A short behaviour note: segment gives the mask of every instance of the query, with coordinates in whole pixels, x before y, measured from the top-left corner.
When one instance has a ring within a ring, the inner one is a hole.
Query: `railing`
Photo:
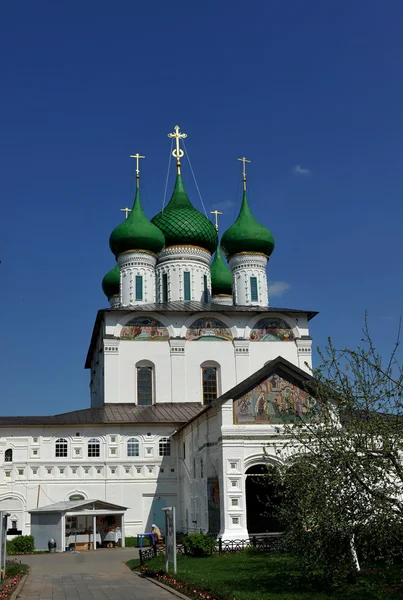
[[[259,551],[264,552],[275,552],[280,549],[281,541],[281,534],[274,534],[276,535],[262,536],[252,536],[250,538],[235,540],[226,540],[218,539],[215,548],[213,552],[219,554],[232,553],[241,551],[247,548],[255,548]],[[165,553],[165,545],[155,546],[155,545],[146,549],[143,548],[139,550],[140,562],[142,566],[148,561],[157,556]],[[183,554],[185,553],[183,544],[177,544],[177,554]]]

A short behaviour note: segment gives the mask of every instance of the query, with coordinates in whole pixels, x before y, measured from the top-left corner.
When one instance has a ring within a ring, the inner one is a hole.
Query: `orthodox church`
[[[125,537],[150,531],[152,522],[164,526],[163,507],[176,506],[178,532],[203,531],[231,540],[276,529],[256,502],[255,477],[266,461],[279,461],[277,450],[281,440],[282,411],[291,399],[296,411],[303,410],[311,362],[310,320],[318,313],[312,311],[270,307],[266,266],[275,246],[272,232],[254,218],[247,195],[246,161],[243,157],[243,192],[238,218],[218,241],[217,227],[189,201],[181,171],[183,134],[177,125],[172,135],[177,174],[172,196],[166,207],[149,221],[141,204],[139,154],[136,155],[136,192],[133,206],[126,219],[111,232],[109,244],[117,265],[103,277],[102,287],[110,306],[97,312],[85,364],[90,380],[90,408],[50,416],[0,417],[0,509],[9,511],[12,532],[29,533],[38,513],[64,511],[60,525],[63,550],[72,531],[81,535],[97,530],[100,540],[119,530],[122,545]],[[89,522],[85,507],[92,502],[97,514]]]

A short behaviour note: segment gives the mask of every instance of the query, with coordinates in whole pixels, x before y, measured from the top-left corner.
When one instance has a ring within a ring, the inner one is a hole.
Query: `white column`
[[[235,361],[236,382],[239,383],[249,377],[250,373],[249,349],[250,345],[250,340],[233,340]]]
[[[180,402],[186,400],[186,366],[185,355],[186,339],[170,339],[169,342],[170,348],[171,370],[171,402]]]
[[[61,544],[60,542],[61,547],[61,551],[64,552],[65,550],[65,514],[63,513],[61,517]],[[57,545],[56,548],[57,550]]]
[[[122,534],[121,543],[121,547],[124,548],[125,546],[125,527],[124,514],[122,514],[121,517],[121,536]]]
[[[119,340],[110,339],[106,339],[103,341],[104,351],[104,374],[103,378],[104,386],[104,403],[119,403]]]
[[[268,287],[266,270],[268,259],[264,254],[254,253],[244,253],[231,256],[229,260],[229,265],[232,271],[233,277],[233,282],[234,304],[244,306],[249,305],[264,306],[268,306]],[[257,300],[252,300],[251,291],[251,278],[256,278],[257,282],[257,290],[258,296]]]
[[[93,550],[94,550],[98,549],[96,547],[96,515],[93,515]]]
[[[120,267],[120,305],[125,307],[146,304],[152,304],[156,302],[156,294],[155,267],[157,259],[155,255],[144,251],[140,252],[133,251],[121,254],[116,258]],[[141,298],[136,297],[136,277],[142,277],[142,289]]]
[[[205,302],[205,280],[207,284],[207,302],[211,302],[211,282],[210,265],[211,255],[208,251],[198,247],[188,246],[171,246],[163,250],[158,258],[158,263],[156,268],[157,288],[157,302],[163,302],[163,276],[166,275],[167,279],[168,302],[177,301],[185,301],[185,288],[184,283],[185,277],[184,273],[189,271],[190,277],[190,301]]]
[[[311,374],[312,364],[312,338],[309,336],[302,336],[295,340],[297,347],[298,366],[303,370]]]

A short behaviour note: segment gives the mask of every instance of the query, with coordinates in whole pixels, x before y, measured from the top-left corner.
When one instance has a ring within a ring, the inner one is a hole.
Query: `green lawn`
[[[171,576],[171,581],[160,578],[163,583],[170,584],[181,592],[193,598],[212,600],[321,600],[331,597],[319,579],[315,584],[309,585],[303,581],[295,560],[286,555],[274,554],[259,554],[236,553],[225,555],[216,555],[206,558],[178,557],[178,572],[176,577]],[[396,587],[380,583],[379,573],[359,577],[358,583],[333,592],[331,596],[339,600],[395,600],[402,597],[403,586]],[[165,559],[161,556],[146,563],[149,574],[165,570]],[[403,583],[403,573],[394,569],[392,583]],[[130,568],[136,568],[137,561],[129,561]]]

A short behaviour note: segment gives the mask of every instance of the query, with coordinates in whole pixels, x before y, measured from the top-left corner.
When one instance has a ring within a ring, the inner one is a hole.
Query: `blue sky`
[[[139,152],[147,156],[142,165],[142,199],[149,218],[162,208],[170,144],[167,135],[177,122],[188,135],[187,146],[206,209],[222,208],[221,232],[236,218],[240,203],[240,164],[236,159],[244,154],[252,161],[249,170],[249,196],[254,215],[272,230],[277,244],[269,265],[269,280],[274,284],[271,305],[321,311],[311,324],[315,347],[331,336],[337,346],[358,344],[365,310],[369,311],[372,331],[380,351],[386,353],[394,337],[402,307],[401,247],[403,212],[403,81],[402,2],[394,1],[353,0],[334,3],[313,0],[280,2],[227,0],[197,2],[130,1],[4,3],[0,9],[0,126],[0,191],[1,197],[0,252],[2,280],[0,389],[2,414],[47,414],[89,406],[88,375],[83,366],[97,309],[108,305],[100,287],[103,275],[115,264],[107,243],[111,230],[123,219],[119,209],[132,201],[133,165],[128,154]],[[188,195],[199,209],[200,203],[188,166],[183,168]],[[168,191],[172,189],[174,173],[172,162]]]

